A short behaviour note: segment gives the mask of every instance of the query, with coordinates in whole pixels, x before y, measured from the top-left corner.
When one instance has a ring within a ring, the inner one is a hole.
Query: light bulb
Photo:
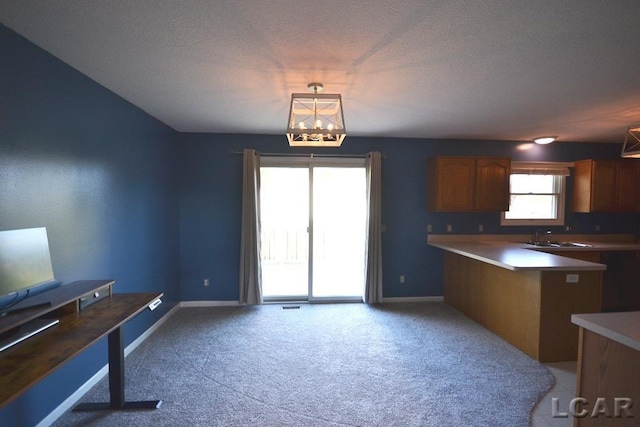
[[[541,137],[534,139],[534,142],[537,144],[543,145],[548,144],[554,142],[556,138],[553,136],[550,136],[546,137]]]
[[[299,122],[299,128],[302,129],[306,129],[306,127],[304,123],[305,122],[300,121],[302,122]]]
[[[333,123],[329,123],[327,129],[330,131],[332,131],[334,127]]]
[[[318,120],[316,120],[315,124],[315,128],[318,129],[322,129],[322,122],[319,118]]]

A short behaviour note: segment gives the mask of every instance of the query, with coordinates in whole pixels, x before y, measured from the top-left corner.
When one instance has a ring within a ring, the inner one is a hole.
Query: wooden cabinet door
[[[615,159],[617,160],[585,160],[574,162],[575,175],[572,202],[572,209],[576,212],[640,212],[640,160]]]
[[[615,210],[616,202],[616,160],[598,160],[593,162],[592,171],[593,174],[592,181],[591,211],[595,212],[611,212]]]
[[[574,162],[574,180],[572,196],[572,202],[571,207],[573,212],[590,212],[592,209],[591,203],[592,197],[593,160],[583,160]]]
[[[640,212],[640,161],[632,160],[621,160],[617,162],[616,187],[616,201],[615,205],[616,211],[623,212]]]
[[[504,158],[478,158],[476,161],[476,183],[475,208],[479,211],[506,211],[509,209],[510,197],[509,185],[510,177],[510,159]]]
[[[428,192],[429,210],[447,212],[460,211],[474,211],[475,183],[475,159],[471,158],[458,157],[441,157],[430,159],[428,163]]]

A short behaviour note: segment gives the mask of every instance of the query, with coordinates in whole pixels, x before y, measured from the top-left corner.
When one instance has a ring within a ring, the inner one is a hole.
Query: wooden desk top
[[[58,324],[0,353],[0,407],[9,403],[42,379],[88,347],[146,309],[151,302],[164,294],[158,293],[138,293],[114,294],[92,305],[80,312],[58,311],[50,313],[51,317],[60,319]]]

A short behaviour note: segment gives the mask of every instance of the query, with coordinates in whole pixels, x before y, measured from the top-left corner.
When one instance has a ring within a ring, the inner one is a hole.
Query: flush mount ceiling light
[[[309,83],[308,88],[313,93],[292,93],[287,132],[287,137],[290,146],[304,146],[339,147],[346,136],[341,95],[337,94],[320,94],[324,87],[322,83]]]
[[[539,137],[534,139],[534,142],[537,144],[543,145],[552,143],[553,142],[557,139],[556,138],[555,136],[546,136],[544,137]]]
[[[640,124],[636,125],[628,128],[621,154],[621,157],[628,158],[640,158]]]

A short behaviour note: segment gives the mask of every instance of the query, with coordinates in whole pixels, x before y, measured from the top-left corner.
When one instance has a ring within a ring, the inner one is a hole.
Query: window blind
[[[570,167],[573,167],[573,163],[561,162],[511,162],[511,174],[547,175],[568,176],[570,175]]]

